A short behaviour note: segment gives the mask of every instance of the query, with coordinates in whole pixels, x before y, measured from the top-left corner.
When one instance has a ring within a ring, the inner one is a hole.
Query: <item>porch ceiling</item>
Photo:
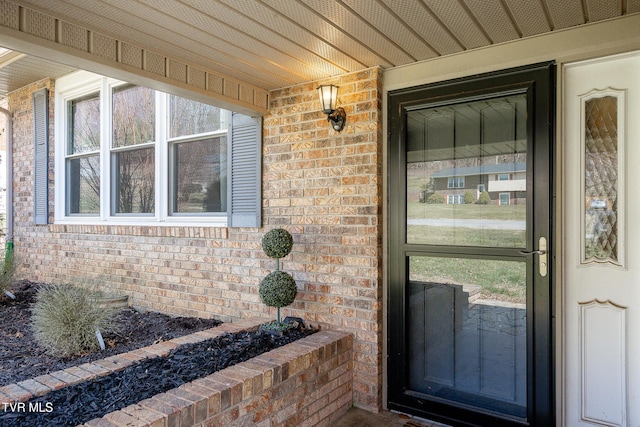
[[[306,82],[318,80],[375,66],[389,68],[594,22],[640,12],[640,0],[296,0],[17,0],[13,2],[62,21],[72,23],[97,32],[217,73],[266,91]],[[40,58],[0,50],[0,98],[29,82],[45,77],[57,77],[69,72],[70,68],[56,62],[56,55]],[[0,45],[12,49],[4,43],[0,37]]]

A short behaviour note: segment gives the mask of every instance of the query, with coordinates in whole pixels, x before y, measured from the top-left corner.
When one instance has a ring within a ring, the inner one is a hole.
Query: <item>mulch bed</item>
[[[178,347],[167,356],[143,360],[118,372],[83,383],[52,392],[28,402],[25,407],[12,411],[0,412],[0,425],[9,427],[52,426],[75,426],[127,406],[255,356],[313,333],[316,330],[301,326],[281,336],[259,331],[226,334],[220,337]],[[72,359],[60,359],[49,356],[38,347],[30,331],[28,306],[35,301],[35,293],[39,284],[26,281],[13,289],[17,299],[12,301],[2,300],[0,306],[0,385],[13,383],[39,375],[145,346],[157,341],[169,339],[219,325],[220,321],[185,318],[175,318],[151,312],[139,313],[134,310],[127,310],[122,314],[125,325],[117,335],[103,337],[112,347],[104,351]]]
[[[35,301],[37,289],[44,284],[23,280],[12,287],[12,293],[16,296],[15,300],[9,299],[5,294],[0,294],[0,386],[14,383],[51,372],[97,360],[146,346],[160,341],[164,341],[221,325],[220,320],[179,317],[173,317],[154,312],[139,312],[133,309],[125,309],[114,318],[120,327],[118,332],[104,335],[106,350],[71,358],[60,358],[49,355],[35,340],[31,328],[31,306]]]
[[[13,412],[0,413],[0,424],[4,427],[76,426],[169,390],[227,367],[259,355],[265,352],[303,337],[314,332],[307,329],[290,330],[285,336],[278,336],[262,331],[244,332],[225,335],[194,344],[183,345],[172,351],[168,356],[144,360],[121,371],[83,383],[51,392],[28,402],[26,407]]]

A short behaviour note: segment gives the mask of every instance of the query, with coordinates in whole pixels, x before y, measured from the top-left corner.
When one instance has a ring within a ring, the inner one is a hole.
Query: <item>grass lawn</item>
[[[526,303],[526,266],[524,262],[472,259],[413,256],[410,260],[410,279],[416,281],[424,281],[465,285],[473,285],[481,287],[481,298],[519,303]]]
[[[467,219],[500,220],[525,220],[526,216],[526,208],[525,204],[504,206],[494,205],[462,204],[431,204],[415,202],[407,205],[407,217],[410,219],[440,219],[444,218]]]
[[[428,281],[478,286],[482,288],[481,298],[521,303],[526,303],[526,264],[522,262],[414,256],[410,258],[411,280]],[[436,245],[502,247],[526,248],[525,230],[457,227],[425,225],[407,225],[407,235],[409,243]],[[428,204],[415,202],[407,205],[409,219],[444,219],[494,221],[524,221],[526,217],[526,205],[512,205],[508,206],[465,204],[456,205],[450,204]]]

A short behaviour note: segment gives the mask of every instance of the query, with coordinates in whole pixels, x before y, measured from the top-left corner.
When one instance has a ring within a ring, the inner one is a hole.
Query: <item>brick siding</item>
[[[382,69],[374,68],[325,81],[308,83],[270,92],[270,115],[263,118],[263,228],[243,228],[53,224],[54,180],[53,80],[44,80],[9,94],[9,109],[14,113],[14,173],[15,249],[21,263],[20,277],[48,282],[96,285],[113,294],[126,293],[135,306],[178,315],[213,317],[227,321],[255,316],[274,315],[276,311],[259,302],[258,289],[261,279],[274,268],[274,262],[261,251],[260,240],[267,229],[282,227],[290,231],[296,241],[292,253],[281,261],[281,268],[293,274],[299,290],[295,303],[281,311],[283,315],[299,316],[312,323],[353,333],[353,396],[355,405],[374,411],[381,410],[382,402],[382,133],[381,117]],[[50,226],[35,226],[33,216],[33,152],[32,93],[42,87],[50,88]],[[347,112],[347,125],[341,133],[336,133],[319,110],[316,86],[331,82],[340,86],[339,103]]]
[[[322,331],[244,362],[235,365],[88,422],[83,426],[238,426],[242,425],[263,426],[328,426],[347,411],[352,404],[353,336],[343,332],[328,330]],[[120,370],[142,359],[166,356],[170,350],[182,344],[193,343],[255,327],[265,320],[247,319],[157,344],[116,356],[0,387],[0,404],[28,400],[36,396],[45,396],[48,392]]]

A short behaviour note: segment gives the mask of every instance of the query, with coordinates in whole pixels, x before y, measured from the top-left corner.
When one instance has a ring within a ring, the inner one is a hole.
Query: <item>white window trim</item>
[[[448,182],[448,188],[453,189],[461,189],[465,188],[465,177],[463,176],[456,176],[454,177],[449,177]],[[462,186],[456,186],[457,183],[460,182]],[[453,183],[454,185],[451,184]]]
[[[98,216],[66,216],[66,159],[67,115],[68,101],[99,91],[100,99],[101,116],[111,117],[111,89],[126,83],[84,71],[79,71],[56,80],[54,129],[55,145],[55,160],[54,223],[62,224],[103,225],[107,224],[122,225],[188,226],[227,227],[229,212],[216,215],[207,215],[171,216],[169,210],[169,159],[166,126],[157,126],[155,158],[156,165],[155,184],[156,212],[150,216],[111,215],[111,211],[110,154],[110,144],[103,141],[111,141],[110,125],[101,119],[100,132],[101,145],[100,150],[100,184],[101,188],[100,201],[100,212]],[[165,123],[168,112],[166,97],[156,91],[156,123]],[[227,117],[224,122],[229,123],[231,117]]]
[[[507,206],[511,205],[511,194],[509,193],[499,193],[498,202],[499,205],[502,206]],[[507,204],[503,204],[502,201],[503,196],[504,196],[508,199],[508,203]]]
[[[465,204],[464,201],[464,194],[449,194],[447,197],[447,204],[456,204],[454,205],[461,204]]]

